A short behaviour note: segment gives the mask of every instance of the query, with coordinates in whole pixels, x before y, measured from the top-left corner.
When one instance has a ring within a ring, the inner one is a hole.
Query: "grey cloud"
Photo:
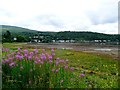
[[[114,23],[118,21],[117,14],[112,15],[114,14],[108,14],[108,15],[100,13],[102,14],[99,14],[91,13],[90,15],[89,13],[89,17],[92,23],[96,25],[99,24],[112,23]]]
[[[64,24],[61,19],[57,16],[53,15],[39,15],[41,16],[37,16],[35,19],[35,21],[38,21],[38,23],[47,25],[51,25],[55,27],[56,28],[64,28]]]

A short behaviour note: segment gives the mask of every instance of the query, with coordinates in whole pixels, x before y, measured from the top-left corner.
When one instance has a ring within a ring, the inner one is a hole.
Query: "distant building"
[[[18,38],[13,38],[14,41],[18,40],[16,39]]]

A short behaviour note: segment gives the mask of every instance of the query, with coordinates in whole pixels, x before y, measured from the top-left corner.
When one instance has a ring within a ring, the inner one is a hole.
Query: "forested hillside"
[[[120,41],[120,35],[116,34],[115,35],[113,34],[114,35],[110,34],[105,34],[93,32],[78,32],[72,31],[56,32],[45,32],[41,30],[40,32],[39,30],[39,35],[45,37],[42,39],[47,39],[43,41],[52,42],[52,40],[71,40],[82,41],[87,40],[85,41],[100,40],[106,40],[115,41],[113,42],[118,41],[116,42]],[[38,36],[38,31],[36,30],[32,30],[24,28],[14,26],[0,25],[0,26],[2,33],[3,42],[9,42],[7,41],[13,42],[13,38],[17,38],[16,42],[29,42],[34,36]],[[5,40],[8,38],[9,36],[9,40]]]

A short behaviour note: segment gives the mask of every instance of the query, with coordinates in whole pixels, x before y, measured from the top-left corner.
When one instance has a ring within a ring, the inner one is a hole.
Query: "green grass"
[[[74,74],[77,76],[75,77],[79,76],[80,73],[85,73],[85,77],[79,81],[75,83],[81,84],[79,85],[82,89],[82,87],[85,88],[87,84],[88,89],[89,88],[93,87],[96,88],[118,88],[118,61],[117,61],[110,57],[105,55],[100,55],[92,53],[80,52],[81,51],[66,50],[56,49],[56,52],[55,50],[56,57],[59,57],[64,59],[68,59],[69,61],[70,66],[71,66],[75,67]],[[15,50],[19,47],[22,47],[23,44],[21,43],[14,43],[8,44],[10,43],[7,43],[3,44],[3,47],[7,47],[13,49],[11,50]],[[48,52],[51,52],[49,51],[51,50],[47,49]],[[41,51],[41,49],[38,50]]]
[[[87,53],[75,51],[67,50],[57,50],[56,53],[57,56],[63,58],[67,58],[69,60],[70,64],[70,65],[75,67],[75,72],[73,72],[77,75],[79,75],[79,73],[84,72],[85,72],[87,76],[85,77],[88,78],[94,85],[94,87],[101,88],[99,87],[104,88],[118,87],[118,61],[116,61],[110,57],[103,55],[99,55],[91,53]]]

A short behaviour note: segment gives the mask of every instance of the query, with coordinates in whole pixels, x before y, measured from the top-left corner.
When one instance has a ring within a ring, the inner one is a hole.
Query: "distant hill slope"
[[[2,33],[7,32],[5,31],[10,31],[12,33],[19,33],[23,32],[36,33],[37,31],[24,28],[15,26],[2,25],[0,25],[0,28],[2,28]]]

